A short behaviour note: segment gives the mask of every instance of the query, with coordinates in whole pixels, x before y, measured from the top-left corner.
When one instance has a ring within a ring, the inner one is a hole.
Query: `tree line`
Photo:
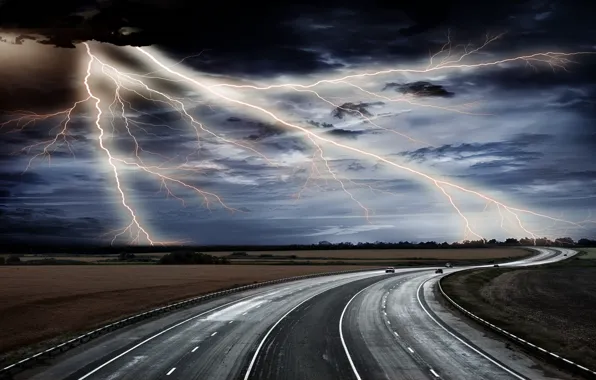
[[[327,250],[362,249],[449,249],[472,248],[485,248],[509,246],[532,246],[577,247],[596,247],[596,241],[584,238],[575,241],[569,237],[558,238],[553,240],[546,238],[538,238],[534,239],[528,237],[520,239],[510,238],[500,241],[495,239],[485,240],[467,240],[452,243],[431,241],[421,242],[400,241],[396,242],[343,242],[333,243],[326,241],[322,241],[316,244],[268,245],[224,245],[202,246],[195,245],[181,246],[118,246],[82,245],[64,245],[24,244],[20,245],[0,243],[0,250],[17,254],[79,254],[83,255],[98,254],[114,254],[119,255],[124,252],[133,253],[166,253],[175,250],[185,250],[206,252],[237,251],[276,251]]]

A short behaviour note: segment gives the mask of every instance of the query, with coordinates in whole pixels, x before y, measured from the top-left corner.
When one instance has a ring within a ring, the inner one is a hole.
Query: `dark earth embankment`
[[[594,370],[596,365],[596,260],[575,258],[565,262],[536,268],[490,268],[463,272],[445,278],[441,283],[445,292],[463,307],[482,318],[530,342]]]

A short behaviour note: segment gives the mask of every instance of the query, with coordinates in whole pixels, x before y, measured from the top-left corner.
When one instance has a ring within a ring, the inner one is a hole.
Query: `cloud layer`
[[[268,244],[340,241],[458,240],[463,237],[463,222],[440,189],[427,178],[324,141],[319,147],[306,135],[264,115],[212,99],[204,91],[157,79],[148,79],[151,84],[183,100],[191,114],[217,136],[195,131],[181,112],[122,91],[132,107],[127,113],[132,139],[120,119],[105,141],[124,160],[135,160],[134,152],[154,170],[199,189],[204,193],[120,162],[123,187],[147,228],[164,240],[186,240],[208,244]],[[564,2],[517,2],[486,9],[463,2],[448,2],[428,13],[421,7],[382,7],[370,13],[361,12],[364,6],[350,3],[318,9],[307,4],[271,7],[255,18],[226,10],[228,5],[220,2],[203,25],[184,18],[203,9],[184,1],[166,2],[154,1],[143,15],[133,13],[136,3],[75,8],[68,2],[46,11],[69,28],[57,28],[45,18],[23,18],[24,6],[8,1],[0,12],[0,27],[11,32],[0,48],[14,54],[9,72],[20,75],[14,93],[3,86],[0,90],[8,110],[58,108],[81,96],[80,72],[59,67],[77,68],[84,57],[78,41],[96,40],[118,45],[159,45],[151,50],[177,61],[188,54],[210,49],[176,66],[209,83],[228,81],[243,84],[314,82],[323,78],[340,78],[360,70],[374,71],[391,67],[427,67],[429,50],[436,51],[445,43],[447,27],[457,27],[452,46],[453,54],[464,54],[474,48],[464,44],[473,36],[481,46],[486,28],[511,31],[478,54],[469,55],[466,62],[486,61],[543,49],[593,51],[592,32],[580,6],[572,8]],[[593,159],[596,137],[593,127],[596,84],[592,58],[586,54],[569,63],[567,72],[537,61],[474,69],[369,76],[350,83],[338,82],[317,86],[317,95],[294,88],[266,91],[225,89],[227,95],[264,107],[323,138],[386,157],[397,164],[467,186],[518,208],[526,208],[558,218],[584,222],[585,229],[570,229],[564,223],[525,215],[523,220],[531,231],[591,237],[595,229],[590,211],[596,204],[596,167]],[[67,139],[52,147],[50,166],[40,144],[57,134],[56,118],[3,126],[0,144],[0,213],[5,221],[0,233],[4,238],[70,239],[73,233],[81,240],[105,242],[104,232],[126,226],[129,220],[120,206],[112,172],[98,146],[98,131],[92,128],[89,110],[78,110]],[[515,218],[504,209],[448,186],[447,192],[486,238],[528,234],[517,226]],[[103,58],[133,72],[145,73],[156,70],[131,55],[130,50],[91,43]],[[27,54],[41,54],[48,48],[59,52],[52,69],[37,77],[19,69]],[[570,21],[569,15],[578,15],[576,24],[563,38],[558,25]],[[162,27],[169,17],[179,17],[170,29]],[[238,39],[214,38],[220,31],[224,37],[237,32]],[[108,95],[108,84],[93,83]],[[14,118],[14,112],[4,112],[2,120]],[[102,124],[111,129],[110,116]],[[30,166],[30,158],[42,153]],[[439,63],[446,55],[432,58]]]

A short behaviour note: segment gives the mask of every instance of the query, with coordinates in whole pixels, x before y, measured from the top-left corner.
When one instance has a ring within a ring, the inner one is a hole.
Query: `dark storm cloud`
[[[2,108],[0,110],[0,122],[15,118],[12,111],[22,109],[24,104],[30,110],[35,110],[38,112],[50,111],[55,112],[57,108],[67,107],[73,100],[72,87],[66,83],[54,82],[50,85],[42,86],[38,86],[33,83],[30,85],[26,83],[14,84],[4,80],[4,77],[10,75],[9,71],[3,73],[0,69],[0,82],[10,85],[0,86],[0,103]]]
[[[339,106],[332,111],[332,116],[339,119],[342,119],[346,116],[360,117],[365,116],[369,117],[374,115],[368,110],[371,107],[385,104],[382,102],[375,102],[369,103],[361,102],[357,103],[347,102]]]
[[[579,55],[569,59],[573,62],[567,62],[564,69],[560,67],[551,67],[547,62],[532,62],[533,67],[528,66],[522,67],[524,61],[520,61],[520,65],[487,68],[449,77],[455,83],[468,82],[480,87],[495,87],[515,91],[529,91],[566,86],[582,88],[590,84],[596,84],[596,74],[593,68],[596,63],[596,51],[592,54]]]
[[[306,121],[311,125],[320,128],[333,128],[334,126],[333,124],[324,122],[319,122],[311,120]]]
[[[553,136],[542,134],[520,134],[509,141],[482,143],[467,143],[456,145],[449,144],[438,147],[426,147],[418,149],[414,151],[403,152],[399,154],[417,162],[424,162],[430,159],[434,159],[449,158],[455,160],[465,160],[473,158],[496,157],[512,161],[521,160],[527,161],[539,159],[545,154],[541,152],[528,151],[525,149],[535,144],[546,142],[553,139]]]
[[[441,85],[432,84],[432,83],[424,81],[419,81],[415,82],[401,84],[392,82],[385,85],[382,90],[384,91],[390,89],[392,89],[403,94],[407,94],[412,95],[419,97],[451,97],[455,94],[447,90]]]
[[[253,129],[252,133],[245,138],[250,141],[258,142],[260,146],[272,148],[278,151],[284,152],[293,151],[305,151],[309,149],[308,145],[299,137],[295,136],[289,135],[287,130],[282,127],[284,125],[259,122],[249,122],[246,129],[251,128]]]
[[[55,214],[51,209],[42,210],[26,209],[18,209],[14,211],[5,211],[3,216],[3,222],[0,226],[0,239],[26,239],[33,235],[39,239],[54,240],[67,239],[71,241],[74,239],[95,239],[99,238],[98,231],[104,230],[106,226],[98,219],[90,217],[84,217],[73,219],[67,219]]]
[[[361,130],[356,131],[337,128],[335,129],[329,130],[327,133],[334,136],[349,138],[354,139],[361,135],[365,133],[365,131],[359,131]]]
[[[11,171],[9,172],[0,172],[0,184],[6,187],[13,187],[20,184],[29,185],[47,185],[48,183],[40,174],[29,171],[25,172],[19,172]]]
[[[268,137],[277,136],[287,133],[280,125],[276,125],[267,123],[258,122],[256,125],[257,131],[246,138],[249,140],[256,141],[264,139]]]
[[[533,184],[550,184],[559,187],[554,191],[564,196],[577,196],[584,193],[589,194],[594,194],[591,189],[596,181],[596,170],[567,170],[559,168],[555,166],[546,166],[541,168],[533,168],[524,167],[495,173],[486,171],[484,167],[476,167],[467,174],[452,176],[456,178],[473,179],[475,183],[485,186],[506,188],[513,186],[520,188]],[[570,183],[576,184],[570,187]],[[503,168],[502,164],[499,168]]]
[[[348,165],[347,170],[352,171],[361,171],[366,169],[367,168],[360,163],[358,162],[353,162]]]
[[[405,2],[391,3],[384,1],[363,2],[355,0],[332,1],[272,2],[260,1],[252,2],[249,7],[240,8],[230,1],[211,2],[208,7],[199,2],[187,0],[155,0],[151,1],[95,2],[64,1],[58,6],[47,2],[8,0],[0,11],[0,28],[18,30],[27,35],[41,35],[40,42],[70,48],[76,42],[94,40],[119,45],[143,46],[156,44],[175,55],[186,56],[211,48],[198,59],[190,62],[205,71],[247,72],[304,72],[341,67],[341,63],[328,60],[324,56],[352,58],[407,56],[414,57],[428,52],[428,43],[407,43],[410,39],[435,30],[460,29],[470,26],[474,32],[484,32],[487,26],[504,21],[526,1],[502,1],[492,5],[462,0]],[[123,28],[133,28],[136,32],[126,33]],[[438,42],[431,44],[433,48],[441,46]],[[351,36],[346,38],[346,28]]]

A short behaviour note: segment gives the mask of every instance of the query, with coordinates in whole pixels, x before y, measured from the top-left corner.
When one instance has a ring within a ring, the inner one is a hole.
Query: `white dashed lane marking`
[[[191,352],[194,352],[200,347],[198,346],[194,348],[193,349]]]
[[[167,376],[171,375],[175,370],[176,368],[175,367],[171,369],[166,375]]]
[[[408,350],[412,353],[414,353],[414,351],[411,347],[407,347]]]
[[[218,333],[216,332],[215,332],[211,334],[212,337],[216,335]]]

